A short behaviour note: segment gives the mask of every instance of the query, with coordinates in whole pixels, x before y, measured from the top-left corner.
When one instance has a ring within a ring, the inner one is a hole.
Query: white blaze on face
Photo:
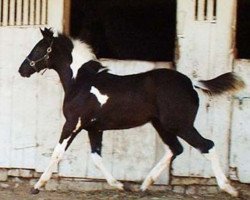
[[[71,64],[71,68],[73,72],[73,78],[76,78],[78,70],[83,64],[91,60],[96,60],[96,57],[93,51],[89,45],[79,40],[74,40],[72,39],[73,46],[72,57],[73,60]]]
[[[92,86],[90,92],[91,93],[95,95],[98,101],[101,105],[102,106],[106,103],[109,98],[107,95],[103,94],[100,93],[100,92],[96,87]]]

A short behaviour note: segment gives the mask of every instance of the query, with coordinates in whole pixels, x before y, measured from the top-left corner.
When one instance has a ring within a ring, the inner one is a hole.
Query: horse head
[[[53,31],[50,29],[45,28],[44,30],[40,29],[41,33],[42,33],[43,37],[35,46],[30,53],[26,58],[21,65],[19,69],[19,73],[24,77],[29,77],[36,72],[39,72],[44,69],[51,68],[53,60],[52,57],[53,53],[54,41]]]

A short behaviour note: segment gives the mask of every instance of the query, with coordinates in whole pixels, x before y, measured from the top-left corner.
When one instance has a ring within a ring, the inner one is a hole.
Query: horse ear
[[[42,34],[44,38],[48,39],[53,38],[53,34],[54,34],[52,30],[50,29],[52,28],[47,29],[49,28],[44,28],[44,29],[43,31],[40,27],[41,34]]]

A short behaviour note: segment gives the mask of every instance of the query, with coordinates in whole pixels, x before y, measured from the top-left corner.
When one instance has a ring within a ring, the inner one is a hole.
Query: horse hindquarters
[[[172,155],[169,159],[173,160],[176,156],[182,153],[182,147],[177,138],[177,136],[183,139],[192,146],[197,149],[211,162],[214,173],[217,181],[220,188],[233,196],[238,196],[238,192],[231,186],[222,169],[220,165],[219,160],[214,147],[214,142],[210,140],[203,138],[199,133],[193,126],[196,115],[198,110],[199,102],[198,95],[196,91],[192,88],[190,83],[181,85],[177,85],[173,90],[167,93],[163,93],[158,97],[159,113],[159,119],[153,122],[153,124],[165,144],[168,145],[171,151]],[[170,164],[168,158],[165,159],[165,164]],[[144,186],[147,179],[150,180],[148,177],[144,182]],[[156,167],[150,172],[153,172],[157,167]],[[162,161],[158,162],[161,163]]]

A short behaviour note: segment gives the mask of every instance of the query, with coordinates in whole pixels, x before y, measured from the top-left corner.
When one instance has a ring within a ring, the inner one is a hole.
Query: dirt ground
[[[127,199],[132,200],[136,199],[145,200],[178,200],[182,199],[189,200],[195,199],[196,200],[233,200],[237,199],[250,200],[250,185],[235,185],[241,192],[241,197],[237,198],[233,198],[223,192],[219,192],[215,194],[205,195],[192,195],[178,194],[171,191],[151,192],[144,194],[137,192],[120,192],[116,190],[107,190],[88,192],[60,192],[42,191],[37,195],[32,195],[29,193],[30,189],[30,185],[26,182],[20,183],[6,182],[8,183],[1,183],[0,192],[0,200],[86,200],[119,200],[125,200]]]

